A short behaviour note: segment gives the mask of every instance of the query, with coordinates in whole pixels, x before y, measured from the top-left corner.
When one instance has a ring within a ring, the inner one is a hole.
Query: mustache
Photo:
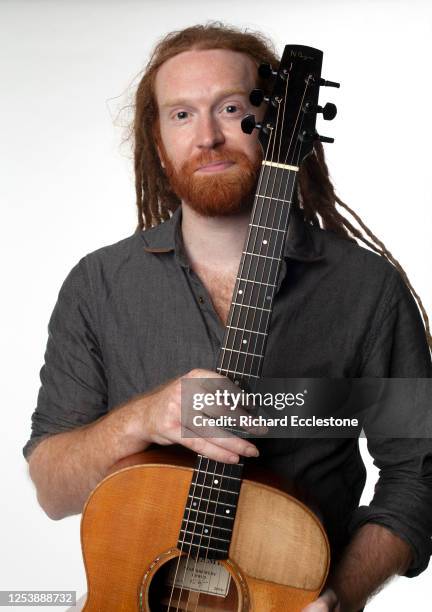
[[[229,162],[244,163],[245,157],[244,153],[227,148],[218,151],[210,150],[205,150],[187,161],[184,165],[188,170],[192,172],[208,164],[222,162]]]

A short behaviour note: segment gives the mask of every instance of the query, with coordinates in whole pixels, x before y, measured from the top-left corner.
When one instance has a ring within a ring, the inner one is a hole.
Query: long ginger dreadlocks
[[[137,89],[135,99],[135,111],[133,125],[135,182],[138,219],[138,229],[148,228],[167,220],[180,204],[178,197],[174,194],[162,169],[155,144],[158,128],[158,116],[154,90],[154,80],[158,69],[164,62],[178,54],[191,49],[226,49],[247,54],[258,65],[263,62],[278,65],[278,59],[272,42],[260,33],[243,31],[216,21],[169,33],[156,46]],[[300,169],[298,179],[298,199],[303,210],[305,220],[334,232],[347,239],[360,241],[385,258],[397,268],[420,308],[423,318],[429,346],[432,350],[432,338],[427,314],[420,298],[415,291],[402,267],[385,246],[371,231],[354,211],[337,196],[330,180],[322,145],[316,141],[312,154],[305,159]],[[360,227],[356,227],[338,211],[336,204],[346,209]],[[262,88],[266,88],[265,83],[258,83]]]

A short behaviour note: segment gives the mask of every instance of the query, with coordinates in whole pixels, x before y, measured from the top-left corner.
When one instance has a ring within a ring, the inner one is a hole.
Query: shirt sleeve
[[[416,422],[420,421],[418,411],[424,411],[425,434],[419,431],[417,437],[377,437],[365,426],[369,452],[380,471],[373,498],[369,506],[361,506],[355,511],[350,524],[351,533],[367,522],[382,525],[409,543],[413,551],[413,560],[405,575],[409,577],[416,576],[427,568],[432,551],[432,440],[428,435],[431,409],[430,384],[422,384],[422,380],[411,380],[418,391],[407,407],[407,411],[416,411]],[[397,378],[425,379],[432,376],[431,360],[422,320],[417,305],[400,275],[395,270],[391,276],[386,297],[371,327],[371,334],[363,376]],[[391,415],[391,406],[386,408]]]
[[[40,373],[41,385],[38,396],[36,408],[32,416],[31,436],[23,448],[23,453],[27,460],[31,452],[40,441],[50,435],[66,431],[90,423],[106,413],[107,409],[107,387],[101,350],[98,342],[97,323],[85,259],[82,259],[70,272],[62,286],[48,326],[48,340],[45,355],[45,362]]]

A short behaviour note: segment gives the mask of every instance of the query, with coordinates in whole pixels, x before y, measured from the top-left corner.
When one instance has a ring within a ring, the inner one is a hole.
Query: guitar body
[[[176,567],[182,554],[178,546],[178,538],[193,473],[193,455],[174,448],[140,453],[115,466],[116,472],[106,477],[92,493],[84,509],[81,526],[81,536],[88,586],[88,597],[84,608],[85,612],[133,612],[141,610],[154,612],[168,610],[259,612],[300,611],[310,602],[316,599],[326,580],[329,563],[329,546],[324,530],[315,515],[296,499],[283,491],[259,481],[246,478],[242,482],[228,559],[213,563],[222,565],[229,574],[229,587],[225,595],[205,593],[183,587],[164,586],[168,569]],[[192,568],[195,560],[189,559]]]

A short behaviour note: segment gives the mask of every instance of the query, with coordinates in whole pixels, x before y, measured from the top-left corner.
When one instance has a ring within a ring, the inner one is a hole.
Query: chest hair
[[[219,318],[224,326],[226,325],[231,304],[237,272],[225,273],[219,273],[200,268],[195,270],[203,283],[211,299],[214,308]]]

